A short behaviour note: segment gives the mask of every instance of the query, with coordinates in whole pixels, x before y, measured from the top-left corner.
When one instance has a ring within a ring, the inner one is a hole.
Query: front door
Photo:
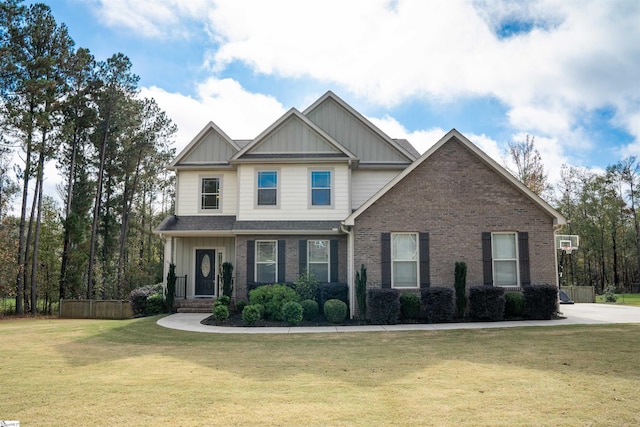
[[[196,252],[195,279],[195,296],[214,296],[215,288],[215,280],[216,276],[215,267],[215,250],[211,249],[197,249]]]

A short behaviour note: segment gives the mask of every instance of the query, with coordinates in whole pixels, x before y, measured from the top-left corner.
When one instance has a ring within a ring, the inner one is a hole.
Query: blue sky
[[[302,110],[329,89],[333,91],[392,137],[409,139],[422,153],[454,126],[501,164],[507,142],[534,135],[551,181],[558,178],[561,164],[601,169],[629,155],[640,155],[640,2],[636,0],[445,1],[325,0],[321,2],[262,0],[46,0],[58,22],[65,23],[77,46],[89,48],[99,61],[119,51],[130,57],[135,72],[140,76],[141,95],[154,98],[180,128],[174,144],[179,152],[211,119],[233,138],[252,139],[292,106]]]

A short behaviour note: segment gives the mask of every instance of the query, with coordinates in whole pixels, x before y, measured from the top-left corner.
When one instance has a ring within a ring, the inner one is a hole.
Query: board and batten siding
[[[200,141],[181,161],[181,163],[188,164],[192,164],[216,162],[225,162],[238,151],[233,147],[221,136],[213,130],[210,130]]]
[[[342,220],[350,213],[349,178],[349,170],[347,164],[275,164],[273,165],[242,165],[238,167],[239,203],[237,219],[242,221],[251,220]],[[333,181],[333,206],[329,208],[310,207],[310,170],[331,170]],[[256,170],[277,170],[279,183],[278,207],[257,207],[256,202]]]
[[[365,202],[396,176],[401,171],[395,170],[356,170],[351,173],[352,188],[351,201],[352,209],[357,209]]]
[[[184,170],[179,172],[177,179],[176,210],[176,215],[236,215],[237,207],[237,180],[236,171],[228,171]],[[203,212],[199,210],[200,202],[200,178],[209,176],[222,176],[221,203],[221,209],[217,211],[211,211]]]

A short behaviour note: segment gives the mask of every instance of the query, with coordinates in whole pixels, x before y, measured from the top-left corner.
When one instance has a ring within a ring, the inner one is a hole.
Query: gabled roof
[[[327,91],[324,95],[317,100],[302,113],[313,120],[314,114],[326,105],[334,103],[363,128],[376,136],[378,140],[387,146],[393,151],[397,153],[408,162],[412,162],[419,157],[419,153],[405,140],[402,142],[393,139],[387,135],[352,107],[331,91]],[[344,141],[335,134],[329,129],[324,129],[329,133],[341,141],[357,154],[357,151],[349,146],[350,142],[345,139]],[[361,155],[359,160],[364,161]],[[372,147],[365,147],[368,150]]]
[[[227,134],[211,120],[175,158],[168,168],[171,170],[184,166],[203,166],[228,165],[228,159],[232,154],[240,150],[240,145],[232,140]],[[216,141],[223,141],[222,147],[206,147],[207,143],[214,146]]]
[[[335,160],[341,158],[357,162],[357,157],[331,136],[293,107],[252,141],[243,147],[231,158],[230,162],[254,161],[258,159],[267,160],[301,158],[306,159],[331,158]],[[292,133],[290,141],[282,141],[278,139],[281,133]]]
[[[481,160],[539,206],[544,211],[554,218],[554,225],[566,224],[566,218],[552,207],[544,200],[529,189],[520,181],[455,129],[452,129],[442,138],[413,163],[389,182],[381,189],[343,221],[344,225],[350,226],[354,224],[357,217],[365,211],[403,179],[445,144],[454,139],[461,143]]]

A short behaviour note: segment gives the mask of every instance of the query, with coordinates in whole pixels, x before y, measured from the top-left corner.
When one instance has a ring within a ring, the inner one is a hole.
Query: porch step
[[[175,306],[178,313],[212,313],[213,305],[216,299],[184,299],[182,300],[175,300]]]

